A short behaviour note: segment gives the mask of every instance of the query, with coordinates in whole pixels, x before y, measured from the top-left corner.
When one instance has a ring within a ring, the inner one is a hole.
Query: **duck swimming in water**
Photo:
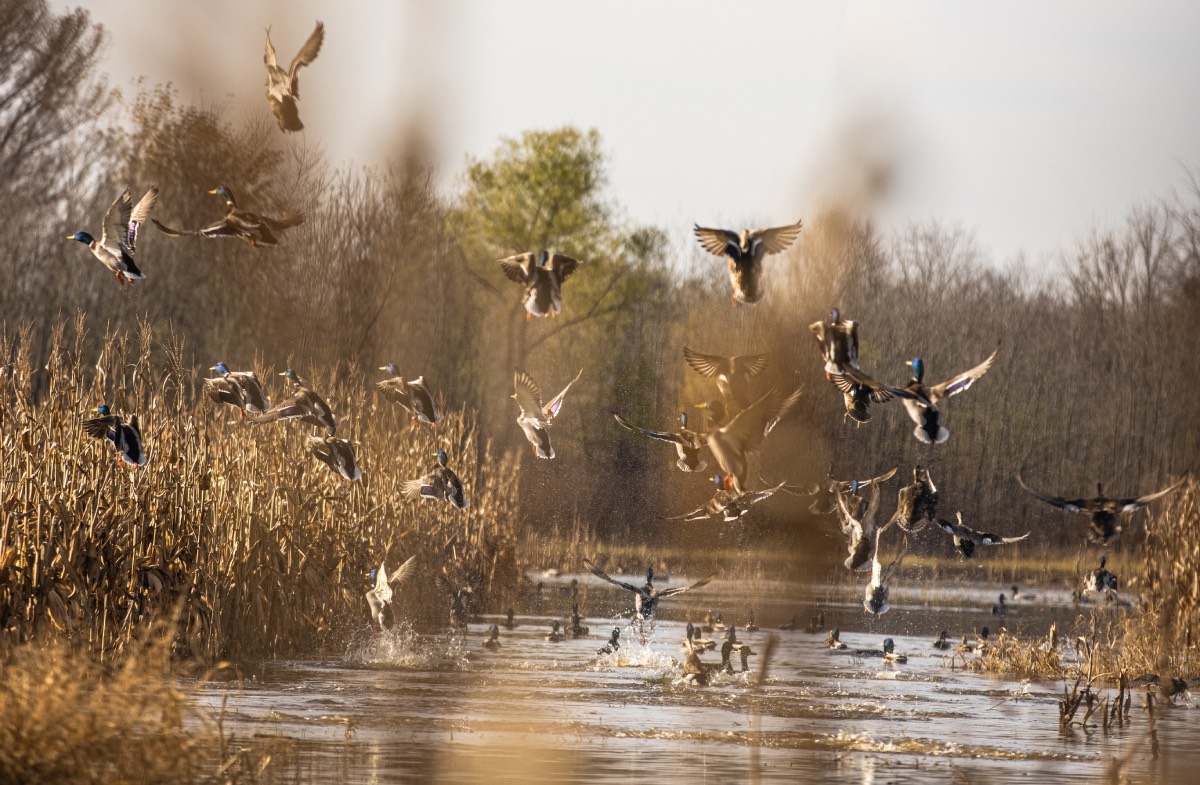
[[[994,605],[991,611],[993,616],[1006,617],[1008,611],[1006,603],[1006,597],[1004,593],[999,594],[998,605]]]
[[[884,662],[898,664],[902,664],[906,663],[908,659],[906,655],[899,653],[895,651],[894,642],[892,638],[886,638],[883,642],[883,658]]]
[[[1014,601],[1032,601],[1037,599],[1036,595],[1025,592],[1021,592],[1016,584],[1011,585],[1011,593],[1010,598]]]
[[[589,632],[589,628],[581,624],[582,618],[578,610],[578,602],[572,601],[572,612],[571,623],[566,632],[573,638],[577,638],[587,636]]]
[[[949,650],[954,644],[947,638],[948,632],[943,630],[936,641],[932,644],[935,649],[942,650]]]
[[[500,649],[501,645],[499,638],[499,626],[494,624],[489,627],[489,637],[484,641],[483,646],[490,650]]]
[[[563,634],[560,631],[560,622],[556,619],[552,621],[551,632],[545,635],[544,639],[549,642],[561,642],[564,638]]]
[[[754,609],[749,609],[749,618],[748,622],[744,627],[744,631],[749,632],[756,632],[760,629],[756,623]]]
[[[840,640],[840,631],[837,627],[829,630],[829,632],[824,642],[824,644],[827,648],[837,650],[842,650],[846,648],[846,644]]]
[[[1084,594],[1116,592],[1118,588],[1118,581],[1117,576],[1106,568],[1106,557],[1101,557],[1099,568],[1086,574],[1084,578]]]

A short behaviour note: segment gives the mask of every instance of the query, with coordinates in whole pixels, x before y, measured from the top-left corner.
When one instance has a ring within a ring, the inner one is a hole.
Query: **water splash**
[[[469,667],[465,638],[459,634],[432,636],[424,636],[417,633],[407,621],[400,621],[388,630],[373,630],[363,636],[353,638],[347,647],[345,661],[354,664],[417,668],[450,667],[465,670]]]

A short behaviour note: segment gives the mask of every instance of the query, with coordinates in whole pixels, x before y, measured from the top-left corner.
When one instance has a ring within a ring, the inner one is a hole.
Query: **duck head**
[[[230,370],[224,362],[219,362],[209,369],[224,375],[230,374]]]
[[[236,206],[236,202],[231,189],[224,185],[221,185],[216,188],[209,191],[210,194],[217,195],[224,199],[227,204],[231,206]]]
[[[853,494],[857,494],[860,487],[859,481],[855,480],[851,480],[850,484],[851,488],[850,489]]]
[[[725,638],[731,642],[735,643],[737,642],[735,625],[731,624],[725,634]]]
[[[440,466],[445,467],[447,464],[448,456],[444,450],[439,449],[435,454],[436,457]]]
[[[398,375],[397,366],[393,363],[388,363],[384,366],[379,367],[379,370],[385,371],[394,376]]]
[[[102,417],[109,416],[110,412],[110,407],[106,404],[101,404],[91,410],[93,412]]]
[[[923,360],[918,357],[911,360],[906,361],[906,365],[911,367],[914,379],[920,383],[923,379],[924,367]]]
[[[84,231],[79,231],[69,236],[65,239],[75,240],[90,246],[94,242],[94,238],[88,233]]]
[[[542,250],[539,254],[537,262],[537,266],[543,268],[547,266],[549,262],[550,258],[550,254],[548,250]]]
[[[696,405],[696,408],[704,409],[708,412],[711,419],[716,423],[722,423],[726,417],[726,410],[723,403],[718,400],[711,400]]]
[[[835,324],[840,321],[840,311],[836,308],[831,309],[831,322]]]
[[[298,386],[302,383],[300,378],[296,372],[293,369],[289,368],[281,373],[279,375],[288,379],[293,385]]]
[[[687,428],[687,416],[686,412],[681,412],[679,416],[679,421],[682,428]]]
[[[885,654],[889,654],[893,653],[894,649],[894,643],[893,639],[889,638],[885,638],[882,645]]]
[[[653,571],[652,567],[648,567],[646,575],[646,585],[651,587],[653,579]]]

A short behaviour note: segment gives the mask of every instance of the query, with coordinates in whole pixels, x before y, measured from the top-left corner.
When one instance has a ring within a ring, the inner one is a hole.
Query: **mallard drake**
[[[694,231],[702,247],[713,255],[726,258],[732,287],[732,299],[734,306],[739,301],[752,304],[758,302],[763,295],[760,289],[761,263],[765,256],[783,252],[794,242],[801,232],[802,221],[798,220],[795,224],[771,228],[763,228],[738,232],[723,229],[694,226]]]
[[[119,461],[134,466],[144,466],[148,458],[143,449],[138,416],[132,415],[128,424],[124,424],[121,417],[112,413],[107,404],[101,404],[90,411],[98,416],[84,420],[83,427],[86,433],[93,438],[106,439],[112,443],[118,454]]]
[[[209,369],[222,375],[216,377],[206,378],[203,383],[203,391],[208,398],[216,403],[223,403],[233,406],[239,410],[239,415],[244,417],[247,412],[254,414],[262,414],[270,409],[269,398],[254,371],[232,372],[224,362],[219,362]]]
[[[889,522],[894,522],[907,533],[919,531],[932,521],[936,520],[936,510],[939,494],[928,469],[916,464],[913,470],[913,482],[899,490],[897,508]]]
[[[828,648],[836,650],[842,650],[846,649],[846,644],[840,640],[840,630],[837,628],[830,629],[828,634],[824,641],[824,645]]]
[[[447,455],[444,450],[439,450],[435,453],[437,464],[427,474],[418,479],[406,481],[403,485],[403,492],[407,498],[415,498],[419,496],[426,499],[443,500],[460,509],[466,509],[468,504],[462,483],[454,471],[447,466]]]
[[[877,618],[888,611],[890,607],[888,603],[889,584],[899,568],[907,551],[908,545],[907,534],[903,538],[901,546],[896,555],[886,568],[882,564],[879,558],[879,540],[886,527],[876,529],[875,536],[876,540],[875,551],[872,561],[872,574],[871,579],[865,589],[863,606],[865,612],[873,614]]]
[[[860,426],[870,421],[872,417],[869,408],[871,403],[885,403],[895,397],[910,399],[914,397],[907,390],[882,384],[871,377],[866,373],[858,369],[847,367],[841,373],[830,375],[829,379],[842,394],[845,411],[843,417],[852,419]]]
[[[327,436],[310,436],[307,441],[307,446],[311,454],[326,465],[333,471],[348,481],[358,481],[362,476],[361,468],[357,464],[354,446],[348,440]]]
[[[893,639],[887,637],[883,642],[882,648],[883,652],[882,658],[884,662],[899,664],[906,663],[908,659],[906,655],[896,652]]]
[[[756,632],[760,629],[756,623],[754,610],[750,608],[748,623],[744,627],[744,631],[749,632]]]
[[[291,382],[291,396],[274,407],[261,414],[252,414],[247,417],[251,422],[262,424],[280,420],[297,420],[309,425],[326,428],[328,436],[334,436],[337,426],[337,420],[329,406],[318,394],[305,386],[303,381],[295,371],[290,368],[280,374]]]
[[[501,645],[499,638],[499,626],[494,624],[489,626],[489,637],[484,641],[483,646],[490,650],[500,649]]]
[[[908,394],[903,399],[906,410],[916,427],[913,433],[918,440],[928,444],[939,444],[947,440],[950,432],[941,424],[938,403],[968,389],[989,370],[997,354],[997,348],[980,364],[969,370],[961,373],[938,385],[928,386],[924,385],[924,362],[919,357],[905,362],[912,370],[912,377],[905,389]]]
[[[991,610],[993,616],[1002,617],[1006,617],[1008,611],[1006,601],[1006,595],[1003,593],[999,593],[998,604],[993,606]]]
[[[1090,499],[1068,499],[1039,492],[1027,487],[1018,472],[1016,479],[1021,488],[1034,497],[1050,505],[1069,512],[1090,513],[1092,530],[1089,534],[1089,542],[1096,544],[1104,544],[1122,530],[1119,521],[1119,515],[1137,511],[1150,503],[1175,491],[1186,481],[1189,475],[1185,473],[1179,480],[1166,488],[1150,494],[1134,498],[1109,498],[1104,495],[1102,485],[1097,482],[1097,497]]]
[[[845,494],[838,494],[837,500],[839,507],[842,532],[847,536],[848,557],[844,560],[844,566],[851,571],[858,571],[870,568],[874,558],[874,549],[877,543],[875,535],[877,516],[880,504],[880,490],[877,484],[871,486],[871,495],[865,511],[859,517],[847,506]],[[858,490],[856,481],[852,481],[852,494]]]
[[[660,590],[653,586],[653,568],[647,568],[645,584],[640,587],[613,579],[588,560],[584,558],[583,563],[592,574],[618,587],[633,593],[635,602],[634,621],[652,620],[659,601],[706,585],[716,577],[716,572],[691,585]]]
[[[755,400],[752,394],[750,379],[759,375],[766,369],[769,359],[769,354],[740,355],[728,357],[720,355],[703,354],[692,350],[685,346],[683,351],[686,362],[694,371],[707,378],[715,379],[726,408],[735,413],[747,407]]]
[[[597,656],[604,656],[614,654],[620,647],[619,641],[620,633],[620,628],[614,628],[609,640],[597,650]]]
[[[101,238],[97,241],[88,232],[79,231],[66,238],[84,243],[96,258],[115,274],[119,284],[124,285],[132,280],[142,279],[146,277],[138,267],[134,258],[139,227],[146,220],[158,197],[158,187],[153,185],[134,208],[129,190],[125,190],[112,204],[106,212],[103,221]]]
[[[512,608],[508,608],[506,615],[505,628],[510,631],[514,629],[518,626],[514,619],[514,612]]]
[[[1037,599],[1037,595],[1019,591],[1018,586],[1015,584],[1011,586],[1011,592],[1010,599],[1014,601],[1032,601]]]
[[[677,433],[658,432],[634,426],[617,413],[613,412],[613,417],[620,426],[628,430],[642,434],[656,440],[672,444],[676,449],[678,457],[677,466],[682,472],[702,472],[708,465],[701,455],[706,443],[702,435],[687,428],[687,413],[680,413],[679,418],[681,427]]]
[[[804,390],[798,389],[786,398],[776,390],[771,390],[722,426],[709,429],[705,436],[709,448],[725,475],[725,489],[739,495],[746,494],[745,483],[749,468],[749,458],[758,448],[782,418],[786,416],[799,400]]]
[[[1114,592],[1118,590],[1118,577],[1106,568],[1106,557],[1102,556],[1100,560],[1100,565],[1098,569],[1086,573],[1084,577],[1084,589],[1084,594]]]
[[[583,617],[579,614],[578,603],[573,600],[572,607],[571,625],[567,629],[567,633],[573,638],[577,638],[587,636],[589,632],[589,628],[581,624]]]
[[[704,639],[702,636],[703,627],[698,627],[689,622],[687,623],[687,636],[700,651],[713,650],[716,648],[716,643],[709,639]]]
[[[833,308],[830,319],[815,322],[809,325],[809,329],[814,333],[823,358],[825,362],[824,368],[827,378],[844,372],[846,368],[858,369],[858,323],[851,320],[843,319],[838,309]]]
[[[497,261],[502,270],[511,281],[526,286],[523,302],[527,320],[533,317],[557,316],[562,310],[562,285],[575,271],[582,262],[563,254],[543,250],[536,254],[531,252],[508,257]]]
[[[277,233],[301,224],[306,220],[303,214],[289,212],[280,218],[264,216],[239,207],[232,191],[228,186],[221,185],[207,192],[221,197],[226,202],[226,212],[223,218],[207,226],[193,230],[180,230],[165,225],[156,219],[151,220],[161,232],[171,237],[181,237],[196,236],[210,238],[235,237],[241,239],[254,247],[272,247],[278,244]]]
[[[948,638],[948,631],[942,630],[937,640],[934,641],[932,645],[935,649],[942,650],[948,650],[954,645]]]
[[[464,585],[459,585],[454,582],[444,573],[438,573],[435,577],[435,583],[449,598],[451,602],[450,613],[450,626],[457,629],[466,629],[470,618],[470,605],[476,590],[476,582],[468,580]]]
[[[835,512],[838,508],[838,495],[853,492],[855,488],[859,490],[885,482],[893,477],[898,470],[897,466],[880,476],[863,480],[837,480],[828,478],[809,487],[807,491],[810,496],[816,497],[809,507],[809,511],[816,515],[825,515]]]
[[[736,651],[740,658],[743,672],[748,671],[748,657],[755,654],[751,649],[749,645],[737,639],[735,625],[730,625],[725,634],[721,648],[722,658],[722,669],[728,673],[733,673],[731,655]]]
[[[957,524],[952,523],[944,519],[937,518],[936,523],[939,528],[952,536],[953,543],[963,559],[968,559],[974,556],[976,544],[991,546],[1019,542],[1029,537],[1029,532],[1015,537],[1005,537],[995,534],[977,531],[964,525],[961,511],[956,512]]]
[[[514,393],[511,397],[517,401],[520,411],[517,422],[531,445],[532,451],[538,458],[553,459],[555,455],[550,439],[548,428],[561,409],[566,393],[582,374],[582,368],[573,380],[564,387],[561,392],[543,406],[541,390],[532,377],[518,367],[514,371]]]
[[[563,634],[560,631],[560,622],[556,619],[552,621],[551,627],[551,631],[544,636],[544,639],[549,642],[561,642],[564,638]]]
[[[433,397],[425,383],[423,375],[407,382],[399,373],[396,366],[392,362],[378,369],[388,372],[392,378],[377,382],[376,387],[384,397],[399,404],[411,414],[413,424],[421,422],[434,426],[442,419],[436,409]]]
[[[385,563],[381,563],[379,570],[371,570],[371,576],[375,583],[372,589],[366,592],[365,596],[371,611],[372,619],[380,625],[381,629],[385,629],[384,610],[392,601],[394,596],[393,585],[400,586],[413,575],[415,568],[416,556],[414,555],[404,562],[398,570],[389,578],[386,569]]]
[[[718,489],[713,497],[701,507],[683,515],[668,517],[663,520],[681,520],[692,521],[720,517],[726,522],[734,522],[745,516],[751,506],[770,497],[783,487],[784,483],[765,489],[738,494],[725,490],[723,479],[720,475],[714,475],[713,480]]]
[[[279,67],[275,50],[270,40],[270,28],[267,29],[264,56],[264,62],[267,72],[266,85],[267,89],[266,94],[272,111],[281,129],[286,132],[296,132],[305,128],[300,120],[296,103],[299,99],[298,82],[299,69],[312,63],[318,55],[323,43],[324,33],[323,22],[318,21],[313,32],[292,61],[287,71]]]

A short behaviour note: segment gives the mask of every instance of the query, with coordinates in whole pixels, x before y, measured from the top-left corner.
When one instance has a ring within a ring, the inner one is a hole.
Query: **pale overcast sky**
[[[1002,261],[1023,248],[1036,260],[1068,245],[1089,226],[1117,223],[1132,203],[1162,195],[1180,181],[1183,164],[1200,165],[1200,99],[1194,81],[1200,70],[1200,4],[1172,2],[854,2],[655,2],[316,0],[169,2],[162,0],[88,0],[82,4],[111,32],[107,66],[118,87],[141,75],[148,83],[173,82],[185,101],[231,100],[233,119],[268,110],[263,94],[263,28],[270,23],[279,58],[290,60],[320,18],[328,30],[319,60],[302,72],[301,111],[307,140],[318,142],[337,162],[384,160],[414,110],[426,119],[448,178],[460,169],[466,155],[486,156],[501,136],[566,124],[599,128],[611,157],[611,194],[633,220],[687,235],[693,222],[782,222],[811,217],[829,199],[854,193],[862,162],[891,168],[889,196],[871,207],[885,227],[934,217],[974,229],[983,249]]]

